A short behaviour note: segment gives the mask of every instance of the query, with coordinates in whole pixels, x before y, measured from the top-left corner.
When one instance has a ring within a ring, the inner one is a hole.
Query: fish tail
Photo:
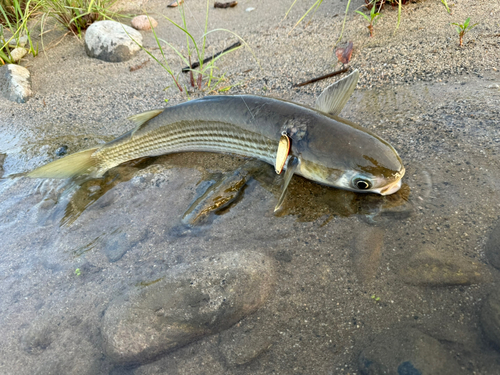
[[[28,177],[35,178],[51,178],[62,179],[80,176],[87,174],[91,174],[97,170],[99,166],[99,161],[91,156],[99,147],[89,149],[72,154],[51,162],[38,168],[27,174]]]

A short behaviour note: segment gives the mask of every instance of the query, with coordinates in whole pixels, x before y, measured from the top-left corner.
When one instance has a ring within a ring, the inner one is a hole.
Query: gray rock
[[[27,36],[22,36],[17,39],[14,38],[9,41],[9,46],[12,47],[24,47],[26,44],[28,40]]]
[[[227,329],[249,314],[253,313],[265,302],[271,291],[274,283],[274,268],[271,259],[259,253],[247,252],[230,252],[190,265],[182,265],[174,268],[162,279],[117,298],[111,302],[103,317],[102,332],[105,353],[113,362],[122,364],[150,362],[168,352],[208,335]]]
[[[136,43],[142,44],[142,35],[137,31],[130,27],[114,21],[105,20],[93,23],[87,30],[85,36],[85,49],[88,56],[109,62],[120,62],[129,60],[136,52],[140,50],[140,46]]]
[[[149,16],[145,15],[141,15],[134,17],[131,21],[131,23],[132,27],[138,30],[146,30],[144,31],[150,30],[153,28],[157,27],[158,23],[155,19]]]
[[[12,101],[20,103],[25,103],[32,95],[30,73],[26,68],[13,64],[7,64],[0,67],[0,93],[6,98]]]
[[[465,373],[449,352],[435,339],[415,329],[407,329],[409,330],[397,331],[392,330],[390,335],[385,335],[381,334],[367,347],[361,352],[358,362],[361,374],[366,375],[390,374],[399,375],[422,375],[426,374],[447,375],[459,375]]]
[[[412,285],[425,286],[471,285],[490,281],[491,275],[485,266],[468,258],[458,256],[454,254],[446,254],[438,252],[431,248],[427,248],[411,258],[408,265],[403,269],[399,273],[404,282]]]
[[[497,348],[500,348],[500,293],[497,289],[489,295],[482,308],[481,313],[481,324],[484,332],[490,341],[496,344]]]
[[[485,247],[485,253],[487,258],[491,265],[500,270],[500,221],[491,232],[488,240]]]

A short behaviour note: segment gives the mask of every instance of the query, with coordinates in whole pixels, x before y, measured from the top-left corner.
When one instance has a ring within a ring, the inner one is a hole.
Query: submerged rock
[[[21,338],[20,345],[29,359],[36,358],[36,361],[29,360],[23,363],[23,374],[32,374],[41,375],[50,374],[89,375],[103,373],[101,366],[102,355],[98,347],[98,328],[81,318],[74,316],[54,316],[48,314],[32,320],[30,326]]]
[[[102,247],[103,245],[104,253],[110,262],[115,262],[121,259],[127,252],[135,247],[139,243],[147,237],[147,231],[135,230],[131,230],[126,233],[114,233],[109,236],[109,238],[103,240]]]
[[[438,374],[443,375],[459,375],[465,373],[446,348],[441,345],[439,341],[415,329],[409,329],[401,331],[391,331],[391,335],[385,335],[381,334],[367,347],[361,353],[358,361],[361,374],[366,375],[377,375],[387,374],[410,375]]]
[[[488,240],[485,247],[485,253],[487,258],[491,265],[500,270],[500,221],[491,232]]]
[[[141,15],[134,17],[131,21],[131,23],[132,27],[138,30],[142,30],[147,31],[158,26],[158,22],[153,18],[149,16],[145,15]]]
[[[467,285],[480,283],[489,281],[491,276],[485,266],[464,257],[459,257],[453,254],[443,254],[428,248],[412,257],[409,262],[408,266],[400,271],[400,275],[404,282],[412,285],[429,286]]]
[[[133,369],[133,375],[155,375],[184,374],[188,375],[193,374],[211,374],[218,375],[227,373],[222,359],[214,344],[209,341],[217,341],[215,340],[207,340],[199,345],[195,343],[186,348],[182,348],[175,352],[175,355],[167,356],[157,361],[143,365]],[[123,371],[123,367],[116,367],[115,372],[110,373],[110,375],[125,375]]]
[[[93,23],[87,30],[85,36],[85,49],[88,56],[109,62],[120,62],[129,60],[141,47],[137,44],[142,44],[142,35],[136,30],[130,27],[114,21],[105,20]]]
[[[498,349],[500,349],[500,292],[497,290],[490,294],[483,306],[481,312],[481,324],[484,332],[488,339],[495,344]]]
[[[104,248],[104,252],[106,256],[110,262],[115,262],[121,259],[129,249],[126,232],[119,235],[115,236],[109,240]]]
[[[219,349],[224,357],[227,364],[231,366],[238,366],[246,364],[252,361],[271,348],[276,339],[267,326],[257,326],[253,324],[249,324],[241,327],[236,326],[222,333],[221,332]]]
[[[14,64],[7,64],[0,67],[0,92],[2,96],[12,101],[20,103],[25,103],[33,94],[31,88],[31,80],[29,71],[25,68]]]
[[[265,302],[271,291],[274,280],[274,268],[271,259],[259,253],[247,252],[229,252],[216,257],[204,260],[192,265],[183,265],[170,270],[164,278],[155,281],[124,296],[119,297],[110,303],[103,318],[102,334],[104,342],[104,351],[113,362],[121,364],[137,364],[150,362],[168,352],[208,335],[227,329],[249,314],[253,313]]]
[[[211,214],[220,212],[229,207],[234,202],[240,198],[245,186],[250,178],[252,177],[252,173],[260,164],[253,161],[245,164],[232,173],[216,176],[200,185],[195,200],[184,214],[182,220],[183,224],[194,225],[202,223],[208,219]]]

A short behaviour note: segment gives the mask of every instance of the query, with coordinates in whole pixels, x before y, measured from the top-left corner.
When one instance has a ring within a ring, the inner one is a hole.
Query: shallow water
[[[222,181],[248,161],[228,155],[189,153],[139,160],[117,167],[101,179],[76,184],[67,181],[33,180],[22,177],[4,178],[0,185],[0,235],[3,241],[0,256],[0,333],[2,337],[0,367],[1,373],[96,373],[131,374],[198,373],[201,365],[205,374],[374,373],[498,373],[500,355],[490,341],[496,338],[483,333],[483,327],[498,327],[499,321],[484,308],[499,280],[499,271],[490,265],[484,247],[496,225],[500,203],[500,91],[489,89],[489,78],[463,78],[462,82],[397,87],[383,91],[358,91],[343,114],[349,119],[364,125],[392,143],[408,168],[402,190],[391,197],[362,195],[321,186],[299,177],[293,179],[282,210],[272,213],[279,194],[279,182],[269,165],[252,172],[243,191],[216,214],[208,215],[194,225],[182,220],[193,202],[200,201],[208,187]],[[52,157],[59,146],[68,145],[71,152],[108,139],[97,134],[86,134],[79,129],[67,136],[42,137],[38,129],[28,129],[20,134],[2,134],[0,151],[8,155],[3,162],[4,176],[24,172]],[[140,335],[174,321],[189,326],[192,333],[178,332],[173,346]],[[134,352],[134,345],[144,339],[146,350]]]

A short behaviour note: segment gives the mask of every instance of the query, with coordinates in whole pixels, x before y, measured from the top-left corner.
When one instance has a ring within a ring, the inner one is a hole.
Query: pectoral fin
[[[290,181],[298,167],[300,163],[298,158],[294,156],[291,156],[288,160],[285,173],[284,176],[282,189],[281,194],[276,206],[275,207],[274,212],[276,212],[281,206],[283,202],[286,195],[286,191]]]
[[[280,138],[275,163],[275,172],[280,175],[285,165],[285,163],[288,157],[290,149],[290,140],[286,133],[287,132],[283,132]]]
[[[357,84],[359,77],[359,70],[355,70],[346,77],[336,82],[325,89],[317,99],[314,107],[321,111],[335,116],[340,114],[341,111],[351,96]]]

